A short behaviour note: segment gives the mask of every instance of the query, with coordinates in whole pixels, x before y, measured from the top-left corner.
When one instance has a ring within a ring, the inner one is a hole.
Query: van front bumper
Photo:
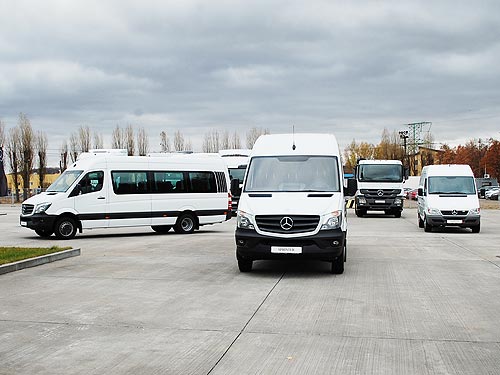
[[[342,255],[346,234],[341,229],[321,231],[315,235],[296,238],[284,238],[261,235],[252,230],[246,230],[237,228],[235,233],[236,247],[237,245],[236,254],[238,259],[259,260],[263,260],[282,259],[288,257],[295,258],[300,257],[328,261],[332,261],[337,257]],[[271,252],[271,246],[290,247],[301,247],[303,251],[299,254],[277,254]]]
[[[28,216],[20,216],[20,225],[28,228],[34,230],[53,231],[55,220],[58,217],[44,214],[35,214]]]
[[[426,218],[429,225],[434,226],[454,226],[466,228],[470,227],[474,227],[480,225],[480,216],[476,215],[471,215],[456,217],[458,216],[444,215],[431,215],[427,214]]]

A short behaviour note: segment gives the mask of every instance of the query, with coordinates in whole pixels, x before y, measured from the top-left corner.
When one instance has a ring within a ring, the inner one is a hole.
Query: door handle
[[[101,196],[96,199],[105,199],[105,197],[103,196]]]

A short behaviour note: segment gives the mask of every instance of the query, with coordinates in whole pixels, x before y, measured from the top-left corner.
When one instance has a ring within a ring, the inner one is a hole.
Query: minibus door
[[[105,180],[104,171],[90,171],[80,180],[72,194],[74,197],[74,207],[81,222],[83,229],[94,228],[103,228],[108,227],[109,223],[107,208],[107,204],[108,196],[107,191],[110,183],[109,178]]]

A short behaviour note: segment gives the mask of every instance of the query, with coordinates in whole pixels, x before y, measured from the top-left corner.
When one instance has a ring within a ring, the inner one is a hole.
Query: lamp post
[[[404,165],[408,166],[406,162],[407,156],[407,140],[409,137],[409,131],[407,130],[400,130],[399,133],[400,138],[403,140],[404,150],[404,154],[403,159],[402,161]]]

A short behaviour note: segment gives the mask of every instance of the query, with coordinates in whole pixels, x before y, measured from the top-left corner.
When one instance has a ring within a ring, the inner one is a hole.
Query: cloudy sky
[[[383,128],[400,131],[409,122],[432,121],[431,130],[437,142],[457,143],[470,138],[500,138],[500,1],[321,1],[261,0],[243,1],[154,1],[2,0],[0,16],[0,117],[8,127],[16,125],[18,112],[26,112],[36,130],[46,130],[51,148],[56,154],[62,141],[83,124],[104,134],[105,144],[109,148],[112,128],[129,124],[147,129],[152,149],[159,149],[159,133],[163,130],[172,133],[179,128],[191,141],[196,151],[200,151],[204,134],[212,129],[239,131],[244,142],[246,129],[254,126],[268,128],[274,133],[289,132],[293,124],[298,132],[334,132],[342,147],[353,139],[378,143]]]

